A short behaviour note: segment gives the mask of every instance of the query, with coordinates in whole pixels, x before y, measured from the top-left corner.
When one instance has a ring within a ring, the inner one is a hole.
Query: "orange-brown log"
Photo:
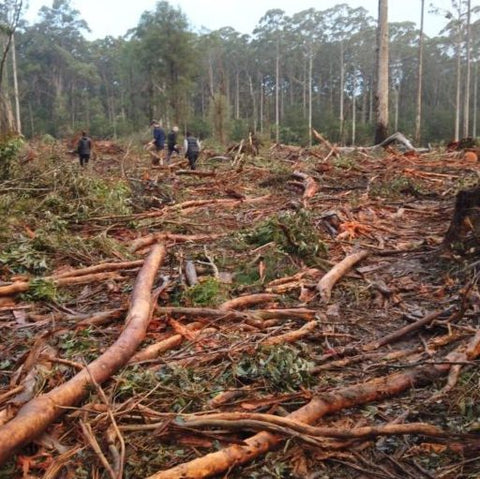
[[[267,338],[266,340],[261,343],[264,345],[273,345],[291,343],[295,342],[311,333],[315,329],[317,325],[317,321],[309,321],[299,329],[280,335]]]
[[[445,363],[418,367],[404,372],[395,373],[388,376],[373,379],[363,384],[343,388],[314,397],[308,404],[288,415],[288,419],[300,423],[311,424],[327,414],[333,413],[354,406],[380,400],[397,395],[413,387],[419,387],[430,383],[449,372],[451,366],[449,355]],[[147,479],[195,479],[208,477],[228,471],[233,467],[250,461],[273,448],[282,442],[282,436],[263,431],[243,441],[243,445],[236,444],[221,450],[206,455],[164,471],[152,475]],[[475,339],[466,351],[477,351]]]
[[[227,301],[221,304],[218,309],[222,311],[231,310],[235,310],[242,309],[249,306],[262,303],[271,301],[279,298],[279,296],[275,294],[261,293],[259,294],[255,294],[244,296],[238,297]]]
[[[130,251],[134,252],[158,242],[168,242],[168,241],[176,243],[210,241],[223,236],[219,234],[205,234],[191,235],[177,234],[162,232],[157,232],[137,239],[131,242]]]
[[[57,279],[54,277],[47,277],[42,279],[46,281],[51,281],[54,285],[59,287],[80,284],[85,284],[98,281],[103,281],[107,279],[118,279],[122,277],[115,272],[101,272],[103,273],[89,274],[78,276],[74,276],[62,277]],[[31,281],[16,281],[14,283],[0,287],[0,296],[10,296],[10,295],[28,291],[31,286]]]
[[[172,307],[157,307],[156,312],[160,314],[175,315],[183,315],[193,317],[202,317],[214,319],[225,319],[223,320],[236,319],[242,321],[249,319],[256,320],[279,319],[298,319],[310,321],[316,318],[317,310],[302,308],[280,309],[267,309],[257,310],[237,311],[229,310],[223,311],[211,308]]]
[[[150,315],[151,303],[151,291],[157,271],[165,257],[166,251],[164,245],[156,245],[146,259],[143,266],[138,275],[133,289],[130,308],[125,321],[125,328],[113,345],[108,348],[104,353],[71,379],[47,393],[41,395],[24,405],[13,419],[0,428],[0,465],[9,458],[14,451],[39,435],[55,420],[65,412],[67,407],[77,404],[86,394],[89,386],[95,383],[100,384],[107,380],[121,367],[126,364],[146,335]]]
[[[127,270],[127,269],[138,268],[142,266],[144,261],[143,258],[139,260],[132,261],[126,262],[117,262],[103,263],[80,269],[71,270],[56,274],[50,276],[44,279],[57,279],[67,277],[81,276],[86,275],[108,271]]]
[[[378,436],[416,434],[438,437],[446,437],[450,434],[436,426],[426,423],[390,424],[379,426],[365,426],[348,429],[325,427],[317,427],[291,420],[287,417],[283,417],[270,414],[238,412],[215,413],[196,415],[180,415],[177,425],[181,427],[191,428],[208,427],[217,427],[229,429],[251,429],[259,431],[266,431],[292,434],[299,433],[314,437],[323,437],[343,439],[355,439]]]
[[[321,278],[317,285],[318,290],[322,299],[325,301],[329,301],[333,287],[337,281],[343,277],[354,265],[369,255],[367,251],[359,251],[361,252],[354,253],[346,257]]]

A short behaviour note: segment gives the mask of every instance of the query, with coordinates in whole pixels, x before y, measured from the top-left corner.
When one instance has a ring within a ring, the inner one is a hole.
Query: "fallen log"
[[[304,308],[278,309],[252,310],[245,311],[221,310],[210,308],[178,307],[158,307],[157,305],[156,310],[157,314],[178,315],[192,317],[203,317],[213,319],[236,319],[243,321],[250,319],[263,321],[269,319],[297,319],[309,321],[315,319],[317,311]]]
[[[281,335],[270,337],[263,341],[262,340],[262,344],[268,346],[280,344],[292,343],[310,334],[317,326],[317,321],[309,321],[299,329]]]
[[[120,279],[121,277],[115,272],[104,272],[102,273],[89,274],[78,276],[70,276],[57,278],[53,277],[40,278],[36,278],[37,282],[39,280],[53,283],[54,286],[58,287],[81,284],[86,284],[98,281],[102,282],[108,279]],[[30,281],[16,281],[8,285],[0,286],[0,296],[9,296],[28,291],[31,287],[34,280]]]
[[[279,295],[275,294],[263,293],[258,294],[254,294],[245,296],[238,297],[227,301],[221,304],[218,309],[221,311],[236,310],[260,303],[272,301],[279,298]]]
[[[287,416],[291,420],[298,423],[310,424],[324,416],[347,408],[394,396],[411,388],[423,386],[447,374],[451,367],[449,354],[445,362],[433,365],[422,366],[400,373],[395,373],[385,377],[376,378],[365,383],[344,388],[314,397],[309,403]],[[221,450],[206,455],[164,471],[153,474],[147,479],[195,479],[208,477],[225,472],[236,466],[250,461],[280,444],[283,440],[282,436],[263,431],[243,441],[242,445],[236,444]],[[480,335],[478,331],[469,345],[461,349],[466,359],[472,360],[474,355],[480,353]]]
[[[271,414],[236,412],[194,415],[179,415],[174,423],[179,427],[189,428],[212,427],[217,427],[231,429],[246,429],[260,431],[267,431],[295,436],[299,433],[306,436],[315,437],[345,439],[362,439],[380,436],[417,434],[435,437],[452,437],[452,434],[430,424],[424,423],[394,424],[388,424],[381,426],[364,426],[351,429],[346,429],[327,427],[317,427],[295,421],[288,418]]]
[[[161,232],[157,232],[133,240],[129,249],[132,253],[158,242],[168,242],[168,241],[176,243],[211,241],[223,236],[222,234],[205,234],[191,235],[177,234]]]
[[[150,316],[151,304],[151,291],[158,268],[165,258],[166,251],[163,245],[156,245],[151,251],[137,277],[132,294],[131,305],[125,321],[125,328],[117,340],[104,353],[71,379],[47,393],[41,395],[26,404],[20,409],[15,417],[0,428],[0,466],[10,457],[13,452],[39,435],[55,420],[65,412],[67,407],[77,404],[86,394],[90,385],[96,383],[101,384],[127,363],[145,336]]]
[[[186,175],[204,177],[215,177],[216,175],[217,174],[213,171],[208,171],[188,170],[178,170],[174,173],[177,175]]]
[[[324,301],[328,302],[331,296],[331,291],[336,282],[343,276],[357,263],[369,255],[367,251],[361,251],[350,255],[345,258],[321,278],[317,285],[317,289],[319,292],[321,297]]]

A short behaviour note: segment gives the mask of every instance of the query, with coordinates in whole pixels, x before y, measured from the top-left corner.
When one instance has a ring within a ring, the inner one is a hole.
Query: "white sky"
[[[321,11],[344,2],[353,8],[363,6],[375,20],[378,10],[378,0],[239,0],[169,0],[172,6],[179,7],[186,15],[193,29],[199,31],[203,27],[210,31],[229,26],[241,33],[250,34],[266,11],[274,8],[283,9],[288,16],[310,8]],[[130,29],[136,26],[143,11],[155,11],[157,0],[71,0],[72,7],[78,10],[93,32],[85,36],[91,40],[111,35],[115,37],[123,35]],[[421,0],[389,0],[389,22],[411,21],[419,25]],[[425,0],[425,17],[424,24],[425,32],[430,36],[436,36],[447,21],[442,16],[429,13],[430,5],[433,4],[437,7],[447,10],[451,4],[451,0]],[[52,7],[52,0],[28,0],[30,6],[26,17],[29,23],[34,23],[39,9],[44,5]]]

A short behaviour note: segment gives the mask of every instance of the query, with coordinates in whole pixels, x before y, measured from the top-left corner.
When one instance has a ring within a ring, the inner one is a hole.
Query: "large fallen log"
[[[333,413],[349,407],[368,403],[397,395],[411,388],[423,386],[450,372],[452,356],[457,363],[460,353],[466,360],[471,361],[480,355],[480,332],[477,332],[470,344],[462,346],[460,350],[449,354],[442,363],[418,367],[404,372],[395,373],[385,377],[376,378],[365,383],[344,388],[314,397],[308,404],[288,415],[287,418],[298,423],[311,424],[327,414]],[[158,473],[152,475],[147,479],[195,479],[208,477],[225,472],[238,465],[246,463],[268,451],[282,442],[282,436],[263,431],[243,441],[243,445],[237,444]]]
[[[150,317],[151,305],[151,291],[157,271],[165,257],[166,251],[164,245],[156,245],[146,259],[137,277],[132,294],[131,305],[125,321],[125,328],[117,340],[104,353],[71,379],[47,393],[37,397],[23,406],[14,418],[0,428],[0,466],[10,457],[13,452],[39,435],[55,420],[65,412],[67,407],[77,404],[86,394],[90,386],[103,383],[128,362],[145,336]]]

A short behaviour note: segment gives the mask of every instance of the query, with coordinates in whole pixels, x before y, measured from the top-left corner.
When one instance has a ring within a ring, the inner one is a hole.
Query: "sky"
[[[170,5],[181,9],[186,15],[194,31],[213,30],[229,26],[241,33],[251,34],[262,16],[270,9],[282,9],[288,16],[310,8],[322,11],[344,2],[353,8],[363,6],[375,20],[378,15],[378,0],[230,0],[169,0]],[[87,39],[92,40],[110,35],[115,37],[124,35],[128,30],[135,27],[144,11],[154,11],[157,1],[151,0],[71,0],[71,6],[80,12],[81,17],[88,23],[92,33],[85,34]],[[389,5],[389,22],[413,21],[419,27],[421,0],[390,0]],[[451,4],[451,0],[425,0],[424,32],[430,36],[436,36],[447,21],[442,16],[427,12],[432,3],[440,9],[448,9]],[[52,6],[52,0],[28,0],[29,7],[26,17],[29,23],[35,23],[40,6]]]

